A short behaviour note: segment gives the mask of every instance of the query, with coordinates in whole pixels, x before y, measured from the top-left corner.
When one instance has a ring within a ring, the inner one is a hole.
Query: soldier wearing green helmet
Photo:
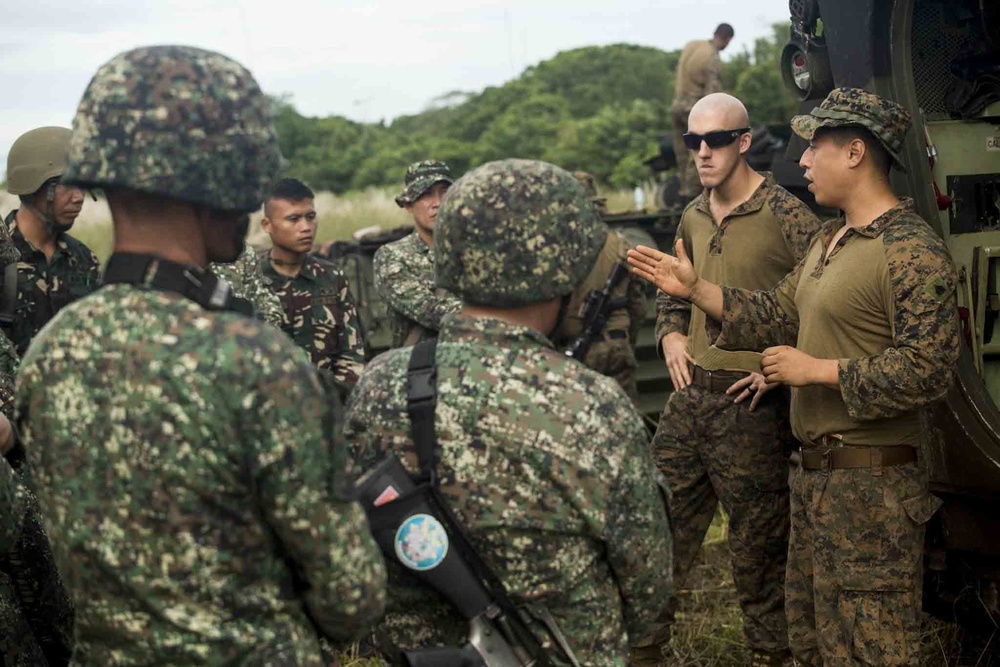
[[[17,252],[16,291],[5,292],[3,307],[12,315],[5,331],[20,355],[24,354],[32,338],[61,308],[95,290],[99,284],[100,270],[98,259],[85,244],[66,233],[72,226],[82,207],[84,194],[81,188],[60,183],[71,131],[61,127],[40,127],[21,135],[11,147],[7,162],[7,188],[10,193],[19,196],[21,205],[6,217],[4,235],[9,236],[12,246]],[[4,274],[4,286],[13,274]]]
[[[436,350],[436,430],[439,488],[481,557],[503,585],[510,600],[524,614],[533,633],[555,663],[623,667],[627,664],[629,638],[640,637],[668,603],[671,592],[671,541],[664,486],[652,460],[641,420],[619,385],[556,350],[548,336],[557,329],[570,295],[588,274],[605,242],[607,230],[572,174],[543,161],[505,160],[482,165],[451,185],[438,213],[433,246],[436,284],[462,300],[461,311],[442,318]],[[386,453],[395,453],[412,475],[417,469],[407,410],[407,370],[413,348],[400,348],[381,355],[369,364],[349,402],[345,434],[359,470],[368,470]],[[459,615],[430,590],[407,576],[403,561],[391,565],[388,612],[378,632],[382,650],[393,660],[397,649],[461,644],[467,628]]]
[[[350,499],[344,444],[333,431],[337,409],[307,358],[275,328],[249,318],[206,263],[234,261],[243,247],[249,212],[258,209],[281,160],[265,96],[244,66],[220,54],[190,47],[160,46],[125,51],[102,66],[88,85],[76,113],[63,182],[105,189],[114,222],[114,248],[99,291],[63,309],[29,350],[22,363],[17,394],[18,420],[60,569],[78,605],[74,665],[323,665],[320,641],[344,642],[362,635],[383,611],[385,570],[360,508]]]

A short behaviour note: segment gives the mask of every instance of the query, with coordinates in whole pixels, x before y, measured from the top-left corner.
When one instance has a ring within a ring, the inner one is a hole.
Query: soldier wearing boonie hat
[[[444,162],[436,160],[424,160],[410,165],[405,172],[403,192],[395,198],[396,203],[413,216],[414,233],[378,249],[374,257],[375,286],[388,308],[392,332],[392,348],[414,343],[436,332],[444,315],[458,311],[462,305],[458,299],[444,290],[434,287],[434,264],[432,251],[435,221],[445,192],[454,180],[449,166]]]
[[[910,113],[898,104],[861,89],[853,88],[840,88],[831,92],[824,101],[809,114],[796,116],[791,120],[792,131],[807,140],[812,140],[817,130],[824,128],[848,127],[852,126],[864,128],[880,143],[892,159],[893,166],[905,173],[907,169],[899,157],[905,136],[912,122]]]
[[[723,325],[718,345],[739,349],[764,349],[761,365],[766,380],[792,386],[791,425],[801,447],[793,455],[790,475],[791,525],[785,596],[790,648],[798,665],[919,665],[920,619],[925,524],[942,503],[930,494],[923,452],[929,406],[943,398],[951,385],[959,351],[955,268],[944,240],[916,214],[912,200],[897,198],[888,180],[890,164],[898,164],[911,115],[900,105],[860,89],[835,89],[815,111],[792,121],[794,130],[811,141],[800,162],[818,203],[843,211],[843,216],[825,223],[802,262],[770,292],[720,287],[698,277],[680,244],[677,259],[644,248],[629,255],[637,271],[674,296],[687,298]]]
[[[403,208],[414,203],[429,189],[438,182],[450,185],[454,180],[449,167],[445,162],[434,160],[425,160],[410,165],[407,169],[404,179],[404,188],[401,194],[395,198],[397,205]]]

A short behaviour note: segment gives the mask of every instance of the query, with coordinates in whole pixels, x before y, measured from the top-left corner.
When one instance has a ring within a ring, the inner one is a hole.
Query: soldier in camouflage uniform
[[[610,313],[607,324],[598,339],[592,342],[583,362],[589,367],[616,380],[634,402],[638,400],[635,372],[637,367],[635,344],[647,303],[644,280],[628,274],[610,294],[618,304]],[[568,347],[583,332],[584,322],[582,318],[587,296],[593,291],[602,290],[616,264],[625,261],[629,243],[621,234],[607,230],[605,243],[588,275],[573,292],[560,328],[552,337],[559,350]],[[586,172],[573,172],[574,178],[579,182],[599,215],[604,207],[597,204],[607,201],[598,197],[593,176]]]
[[[246,68],[219,54],[190,47],[158,46],[123,52],[98,69],[78,107],[64,178],[68,183],[105,189],[115,225],[115,252],[109,260],[103,289],[63,309],[32,345],[21,366],[17,395],[18,423],[37,484],[40,505],[63,574],[78,608],[74,665],[322,665],[317,631],[338,642],[361,636],[383,611],[385,569],[361,509],[349,499],[346,452],[332,428],[336,415],[314,369],[283,334],[262,323],[227,310],[226,295],[203,265],[236,260],[245,239],[249,212],[258,208],[278,169],[280,157],[265,97]]]
[[[502,581],[514,603],[534,616],[543,607],[555,618],[581,665],[627,665],[629,638],[639,636],[668,603],[671,590],[671,547],[665,488],[650,456],[643,425],[627,397],[612,381],[557,352],[547,336],[557,325],[563,300],[586,275],[604,243],[606,231],[571,174],[544,162],[506,160],[483,165],[455,183],[442,203],[434,244],[437,284],[463,300],[463,310],[442,319],[437,350],[437,437],[440,450],[440,486],[481,557]],[[349,404],[345,434],[360,468],[369,467],[391,449],[411,472],[418,470],[408,417],[405,383],[411,348],[385,352],[368,366]],[[390,603],[381,630],[400,648],[460,644],[467,626],[438,596],[407,577],[399,564],[390,568]],[[553,640],[540,624],[531,623],[541,643],[556,657]]]
[[[374,257],[374,274],[376,290],[387,304],[392,323],[392,347],[411,345],[428,335],[432,335],[439,329],[442,318],[461,309],[461,300],[435,286],[432,250],[435,222],[443,195],[454,180],[447,164],[432,159],[411,164],[406,171],[404,190],[394,201],[414,217],[414,233],[377,250]]]
[[[800,162],[818,203],[844,211],[844,217],[826,222],[801,263],[770,292],[718,286],[700,278],[679,243],[677,259],[642,247],[629,253],[636,270],[673,296],[686,297],[721,324],[720,345],[766,347],[761,363],[766,379],[792,386],[791,424],[801,447],[794,455],[791,473],[791,533],[786,580],[786,604],[790,646],[799,665],[918,665],[924,526],[941,502],[929,494],[924,448],[928,405],[946,396],[959,352],[955,269],[944,241],[916,214],[912,201],[897,199],[889,184],[890,165],[902,166],[899,157],[911,115],[898,104],[859,89],[843,88],[832,91],[818,108],[791,121],[794,131],[811,142]]]
[[[253,305],[256,317],[280,329],[284,323],[284,313],[278,296],[264,283],[263,278],[258,269],[258,258],[252,247],[245,243],[243,251],[235,262],[227,264],[214,263],[209,266],[211,271],[228,282],[236,296],[247,300]]]
[[[652,444],[658,463],[673,493],[675,583],[683,586],[720,502],[729,516],[729,539],[734,581],[743,615],[744,631],[755,664],[781,664],[789,655],[784,608],[784,576],[789,526],[788,467],[784,448],[788,444],[787,392],[768,393],[757,365],[742,368],[733,357],[712,364],[716,352],[710,347],[719,333],[718,325],[686,301],[658,292],[656,335],[675,389],[664,409]],[[676,236],[692,258],[699,275],[747,289],[771,289],[803,258],[820,224],[814,213],[766,174],[758,174],[745,162],[751,143],[750,132],[733,132],[723,137],[729,144],[710,147],[704,138],[696,154],[705,191],[684,212]],[[717,92],[698,101],[690,115],[691,132],[699,135],[748,127],[745,106],[732,96]],[[668,636],[667,628],[636,653],[654,663]]]
[[[722,23],[716,29],[711,40],[694,40],[684,46],[675,73],[675,88],[671,109],[673,142],[677,163],[679,182],[679,194],[685,202],[698,196],[702,190],[693,155],[685,146],[683,136],[688,130],[688,117],[693,107],[703,96],[722,91],[722,64],[719,53],[727,47],[734,35],[734,28],[727,23]]]
[[[23,134],[12,145],[7,161],[8,191],[20,197],[21,207],[9,213],[5,221],[10,236],[19,254],[17,266],[17,308],[13,323],[6,333],[14,343],[19,355],[23,355],[33,337],[61,308],[95,290],[100,282],[100,269],[98,259],[85,244],[67,234],[83,206],[84,192],[79,188],[60,184],[58,180],[63,171],[63,162],[70,135],[70,129],[55,127],[41,127]]]
[[[272,248],[260,251],[258,258],[258,269],[266,286],[277,295],[283,310],[282,330],[306,352],[319,370],[328,374],[346,391],[354,386],[364,367],[365,355],[363,334],[346,278],[335,266],[310,254],[315,237],[317,225],[313,191],[296,179],[286,178],[275,184],[265,202],[265,215],[261,225],[272,241]]]

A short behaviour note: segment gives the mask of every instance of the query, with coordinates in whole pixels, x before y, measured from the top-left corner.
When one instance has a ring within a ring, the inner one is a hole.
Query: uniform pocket
[[[917,657],[912,654],[917,641],[918,614],[914,574],[911,569],[896,563],[887,561],[879,563],[844,563],[837,573],[841,578],[841,590],[838,603],[840,634],[847,643],[837,649],[851,655],[843,655],[844,661],[862,664],[894,666],[911,664]]]

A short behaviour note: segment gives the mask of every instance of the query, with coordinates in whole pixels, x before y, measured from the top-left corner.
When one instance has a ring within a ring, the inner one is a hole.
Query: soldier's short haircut
[[[726,23],[720,23],[717,27],[715,31],[714,35],[722,37],[731,39],[735,35],[734,28],[730,24]]]
[[[816,137],[831,137],[837,145],[842,146],[856,139],[863,141],[866,147],[866,153],[877,173],[888,177],[892,164],[892,158],[889,153],[879,140],[866,128],[859,126],[852,125],[839,127],[822,127],[816,130]]]
[[[266,217],[269,215],[268,208],[268,204],[271,200],[278,199],[293,202],[297,202],[315,198],[314,192],[305,183],[295,178],[287,177],[279,180],[272,186],[264,203],[264,213]]]

